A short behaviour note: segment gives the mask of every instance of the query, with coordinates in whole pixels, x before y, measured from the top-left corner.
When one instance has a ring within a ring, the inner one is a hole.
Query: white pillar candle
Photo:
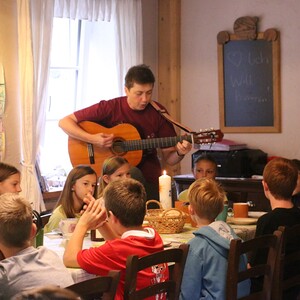
[[[159,177],[159,199],[163,209],[167,209],[172,207],[172,202],[171,183],[171,177],[166,174],[166,171],[163,171],[163,175]]]

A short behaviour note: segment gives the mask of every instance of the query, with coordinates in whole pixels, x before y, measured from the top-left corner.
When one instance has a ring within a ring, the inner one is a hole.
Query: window
[[[43,175],[49,178],[53,176],[62,175],[61,173],[68,173],[72,167],[69,159],[67,146],[68,136],[58,126],[59,119],[77,110],[88,106],[98,102],[103,99],[110,99],[119,96],[119,85],[116,67],[115,35],[114,31],[115,27],[113,22],[94,22],[82,21],[59,18],[54,18],[52,40],[49,84],[48,91],[49,96],[48,98],[45,137],[41,151],[40,167]]]

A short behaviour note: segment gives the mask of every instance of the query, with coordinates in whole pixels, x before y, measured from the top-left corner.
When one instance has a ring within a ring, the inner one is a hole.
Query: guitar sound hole
[[[123,140],[115,140],[113,143],[112,148],[111,148],[113,153],[119,155],[121,155],[125,153],[126,151],[125,147],[124,142]]]

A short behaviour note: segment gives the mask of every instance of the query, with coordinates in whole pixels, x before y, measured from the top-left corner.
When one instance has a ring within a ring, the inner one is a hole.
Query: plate
[[[257,220],[256,218],[227,218],[227,222],[230,223],[237,225],[247,225],[256,224]]]
[[[249,211],[248,213],[248,217],[253,218],[258,218],[267,213],[263,211]]]

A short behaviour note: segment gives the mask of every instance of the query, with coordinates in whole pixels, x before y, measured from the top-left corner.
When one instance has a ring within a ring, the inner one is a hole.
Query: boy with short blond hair
[[[225,191],[215,182],[211,180],[199,180],[195,183],[194,188],[190,188],[188,191],[188,196],[190,199],[190,210],[194,210],[194,213],[192,215],[194,219],[200,221],[202,218],[207,219],[213,222],[218,214],[218,213],[222,212],[224,205],[224,200],[226,196]]]
[[[231,227],[222,221],[215,221],[215,219],[223,209],[224,200],[226,196],[224,191],[214,179],[203,178],[195,181],[188,190],[188,197],[190,201],[189,210],[191,217],[197,224],[198,229],[194,233],[195,237],[188,242],[190,246],[182,281],[180,299],[225,299],[226,289],[226,281],[228,252],[230,247],[230,240],[238,238]],[[250,286],[250,281],[247,280],[240,283],[238,289],[238,298],[249,294]],[[247,263],[247,257],[243,256],[240,262],[240,269],[246,269]]]
[[[0,253],[2,253],[2,260],[0,260],[0,299],[10,299],[15,295],[22,291],[33,288],[46,285],[54,285],[64,287],[71,285],[74,283],[70,274],[63,264],[61,260],[56,253],[44,247],[35,248],[31,246],[32,240],[35,236],[37,229],[35,224],[33,223],[32,210],[30,203],[16,193],[6,193],[0,196]]]

